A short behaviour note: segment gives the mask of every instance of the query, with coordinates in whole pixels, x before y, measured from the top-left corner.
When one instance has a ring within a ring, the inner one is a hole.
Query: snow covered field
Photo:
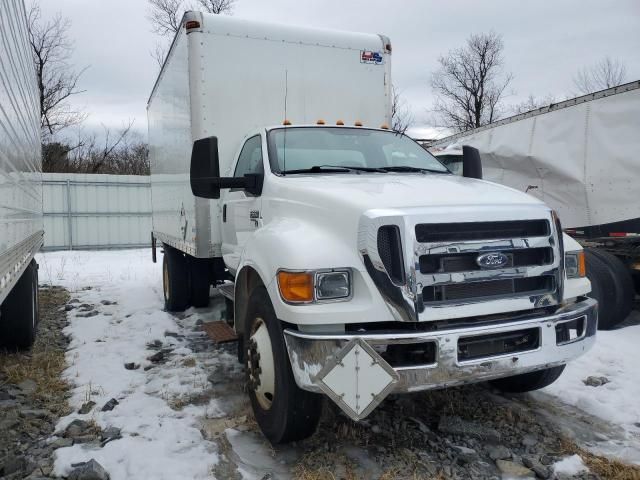
[[[221,386],[227,393],[226,397],[209,395],[212,372],[222,372],[237,380],[241,378],[241,370],[233,354],[220,349],[202,351],[194,349],[202,335],[195,326],[200,323],[219,319],[224,303],[174,316],[163,311],[161,263],[153,264],[147,250],[58,252],[39,254],[40,282],[65,286],[84,308],[70,310],[67,332],[72,338],[67,354],[68,368],[65,374],[73,387],[70,402],[75,413],[89,399],[97,404],[88,414],[74,413],[60,420],[56,430],[61,431],[74,419],[93,420],[104,430],[110,427],[121,428],[122,438],[95,449],[79,444],[56,450],[55,474],[68,474],[72,464],[95,458],[110,474],[112,480],[132,478],[174,479],[183,478],[211,478],[219,467],[220,443],[213,440],[214,435],[247,420],[246,401],[238,381],[236,387]],[[613,332],[600,332],[596,347],[584,357],[568,366],[561,379],[544,391],[560,400],[622,427],[630,440],[640,441],[640,383],[637,369],[640,363],[640,320],[635,324]],[[261,439],[243,432],[241,428],[227,433],[228,443],[243,467],[237,469],[247,478],[262,478],[258,469],[252,469],[251,463],[266,462],[271,470],[288,468],[271,458]],[[609,383],[598,387],[585,386],[582,380],[591,375],[608,377]],[[111,411],[101,411],[102,406],[113,397],[120,403]],[[640,463],[640,457],[633,454],[626,459]],[[148,360],[152,355],[160,352],[158,360]],[[132,363],[134,369],[125,369],[124,363]]]

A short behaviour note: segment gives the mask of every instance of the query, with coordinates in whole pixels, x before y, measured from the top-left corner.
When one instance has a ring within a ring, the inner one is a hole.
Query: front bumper
[[[553,314],[515,321],[428,332],[402,331],[374,333],[311,334],[289,329],[285,330],[285,340],[295,380],[299,388],[318,393],[327,393],[339,403],[340,392],[334,395],[329,392],[321,377],[326,373],[328,365],[337,364],[341,366],[344,353],[356,343],[372,347],[367,349],[373,356],[372,364],[376,363],[384,365],[391,373],[395,372],[394,379],[384,390],[384,394],[436,389],[510,376],[564,364],[586,352],[594,344],[597,327],[597,301],[584,297],[575,303],[558,309]],[[535,348],[515,353],[492,355],[470,360],[460,360],[459,355],[459,339],[520,331],[526,329],[538,329],[538,341]],[[375,357],[375,346],[420,343],[433,342],[435,347],[434,361],[428,364],[397,367],[392,367],[380,356]],[[559,339],[555,326],[580,319],[584,321],[582,331],[572,340]],[[344,410],[354,419],[364,418],[373,408],[369,408],[365,415]],[[381,395],[374,395],[375,405],[382,401]],[[357,381],[358,372],[356,370],[352,383]],[[344,375],[350,374],[345,370]]]

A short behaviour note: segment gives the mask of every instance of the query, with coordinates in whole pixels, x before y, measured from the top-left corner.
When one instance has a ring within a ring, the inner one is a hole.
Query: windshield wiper
[[[369,167],[349,166],[327,165],[316,165],[310,168],[304,169],[285,170],[280,173],[286,174],[307,173],[333,173],[352,172],[356,173],[363,172],[374,172],[387,173],[384,169]]]
[[[423,173],[427,172],[432,173],[446,174],[451,172],[439,170],[426,168],[407,166],[389,166],[387,167],[382,167],[378,169],[386,172],[418,172]]]

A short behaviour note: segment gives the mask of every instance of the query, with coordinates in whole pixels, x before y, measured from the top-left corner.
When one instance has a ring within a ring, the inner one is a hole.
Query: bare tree
[[[530,94],[526,100],[518,104],[513,105],[511,108],[514,114],[519,114],[528,112],[546,106],[550,105],[556,102],[555,98],[551,95],[547,95],[539,98],[534,96]]]
[[[392,127],[393,131],[403,134],[404,135],[413,122],[413,118],[410,111],[400,93],[392,84],[392,103],[391,107],[392,111]]]
[[[619,60],[607,56],[590,67],[585,67],[578,71],[573,80],[574,84],[578,91],[578,94],[586,94],[620,85],[625,82],[626,76],[626,66]]]
[[[474,34],[468,38],[464,47],[452,50],[445,56],[439,57],[440,69],[432,75],[431,85],[437,95],[433,109],[438,119],[439,126],[451,128],[457,131],[462,131],[478,127],[497,120],[501,113],[501,102],[506,89],[513,78],[511,74],[502,72],[503,61],[502,54],[504,46],[500,35],[493,32],[486,34]]]
[[[172,39],[179,30],[182,17],[185,11],[190,10],[200,10],[214,14],[232,14],[236,0],[197,0],[196,6],[184,0],[148,0],[150,7],[148,18],[151,23],[153,32],[166,39]],[[168,42],[166,41],[157,43],[155,48],[151,55],[161,67],[162,66],[169,48]]]
[[[197,0],[198,3],[203,10],[209,13],[216,14],[232,14],[233,10],[236,0]]]
[[[67,37],[70,21],[58,14],[48,21],[42,20],[39,5],[33,4],[28,14],[28,34],[37,76],[41,114],[41,126],[44,136],[50,136],[67,127],[81,123],[87,117],[84,113],[71,107],[69,98],[85,91],[78,89],[77,85],[80,77],[86,68],[76,73],[68,63],[73,51],[73,44]]]

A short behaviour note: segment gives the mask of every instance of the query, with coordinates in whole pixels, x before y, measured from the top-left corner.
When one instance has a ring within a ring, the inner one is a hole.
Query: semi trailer
[[[479,179],[483,167],[473,149],[464,159],[466,177],[456,176],[413,140],[389,129],[391,118],[391,42],[386,36],[284,26],[187,11],[150,96],[148,107],[153,219],[152,254],[155,261],[157,243],[163,246],[163,292],[167,311],[207,306],[212,285],[230,302],[229,328],[238,334],[238,359],[245,367],[247,389],[258,425],[273,444],[300,439],[314,433],[326,395],[354,420],[365,419],[390,393],[406,393],[486,381],[508,392],[540,389],[558,378],[566,363],[587,351],[595,341],[598,303],[587,296],[591,285],[585,276],[582,247],[562,232],[557,214],[541,201],[516,190]]]
[[[26,349],[34,343],[38,321],[38,266],[33,258],[43,243],[40,120],[39,94],[27,30],[27,19],[23,0],[7,0],[0,10],[0,248],[0,347],[15,349]]]
[[[640,164],[637,159],[640,143],[640,80],[547,106],[433,142],[428,147],[433,154],[453,171],[462,174],[463,146],[468,145],[479,150],[486,179],[512,187],[542,200],[557,212],[566,232],[585,247],[587,273],[592,285],[592,295],[600,304],[599,325],[601,329],[614,328],[626,319],[633,307],[635,292],[640,290]]]

